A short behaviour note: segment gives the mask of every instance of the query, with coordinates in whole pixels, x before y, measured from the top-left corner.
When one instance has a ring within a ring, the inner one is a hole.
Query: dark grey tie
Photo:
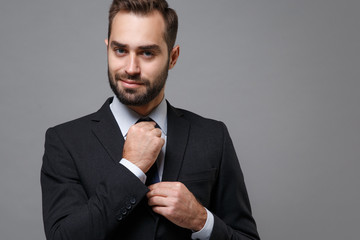
[[[146,182],[146,186],[160,182],[159,173],[158,175],[157,161],[154,162],[154,163],[146,174],[147,178]],[[151,118],[147,117],[145,118],[140,118],[137,122],[137,123],[147,121],[153,121]],[[155,127],[161,129],[157,123],[155,122],[156,123]],[[161,151],[158,157],[158,158],[158,160],[161,155]]]

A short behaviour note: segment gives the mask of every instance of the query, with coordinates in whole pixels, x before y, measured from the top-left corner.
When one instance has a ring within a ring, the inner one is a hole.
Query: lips
[[[137,88],[143,85],[144,85],[144,84],[138,81],[134,80],[123,79],[119,79],[123,87],[128,88]]]

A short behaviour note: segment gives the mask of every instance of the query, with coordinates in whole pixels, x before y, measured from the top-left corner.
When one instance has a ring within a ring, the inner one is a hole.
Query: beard
[[[158,76],[157,75],[152,84],[150,80],[145,78],[141,78],[140,74],[134,75],[130,75],[126,73],[117,73],[113,76],[110,71],[108,66],[108,77],[110,86],[112,90],[120,102],[128,106],[139,106],[146,105],[158,96],[161,91],[164,87],[167,79],[168,73],[168,69],[169,65],[167,63]],[[136,81],[146,87],[146,92],[141,92],[137,89],[121,89],[119,86],[119,81],[122,79],[127,79],[131,80]]]

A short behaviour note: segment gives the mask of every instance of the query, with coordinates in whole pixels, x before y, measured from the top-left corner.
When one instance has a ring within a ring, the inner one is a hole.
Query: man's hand
[[[156,160],[165,142],[165,140],[161,138],[161,129],[155,128],[156,122],[140,122],[130,127],[126,139],[123,150],[123,158],[131,162],[141,169],[145,173],[149,170]]]
[[[187,189],[185,185],[179,182],[161,182],[149,186],[150,191],[147,194],[148,199],[148,203],[152,208],[154,212],[159,214],[163,216],[173,223],[181,227],[197,231],[201,230],[205,224],[207,217],[207,213],[204,207],[198,202],[193,194]]]

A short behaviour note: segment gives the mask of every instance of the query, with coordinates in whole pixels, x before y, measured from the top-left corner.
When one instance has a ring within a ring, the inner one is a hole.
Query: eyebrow
[[[160,46],[155,44],[150,44],[152,45],[146,45],[137,47],[139,48],[139,49],[144,51],[149,50],[151,50],[157,52],[161,52],[161,50]],[[112,41],[110,45],[111,45],[112,49],[114,47],[125,48],[129,46],[127,44],[123,44],[116,41]]]
[[[152,45],[140,46],[139,49],[147,51],[145,50],[151,50],[157,52],[161,52],[161,50],[159,46],[155,44]]]
[[[110,47],[118,47],[122,48],[127,47],[127,45],[114,41],[112,41],[110,45],[112,46]]]

